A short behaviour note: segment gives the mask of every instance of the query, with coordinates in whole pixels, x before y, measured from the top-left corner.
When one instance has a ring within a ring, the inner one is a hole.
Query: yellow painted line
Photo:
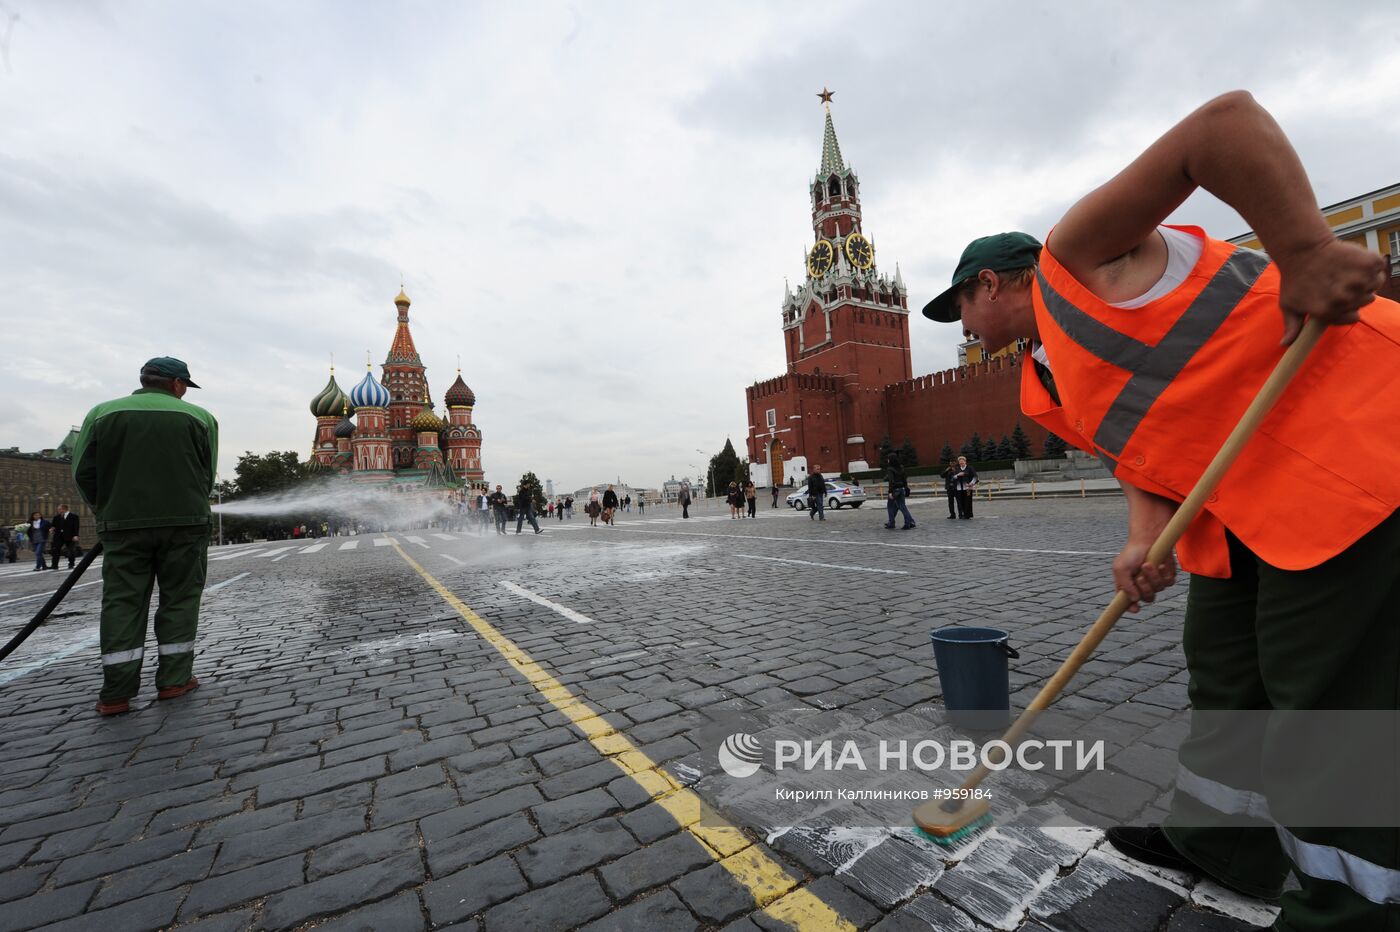
[[[799,932],[855,932],[855,927],[816,895],[798,885],[800,881],[746,837],[740,829],[724,822],[701,798],[673,778],[571,691],[530,658],[528,654],[478,614],[415,561],[394,541],[395,550],[471,627],[500,653],[540,694],[580,729],[597,751],[635,781],[722,865],[738,882],[744,885],[764,912]]]

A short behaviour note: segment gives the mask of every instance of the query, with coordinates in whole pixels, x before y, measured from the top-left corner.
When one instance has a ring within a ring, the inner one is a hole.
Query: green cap
[[[1007,232],[984,237],[972,241],[963,252],[949,288],[925,305],[922,312],[925,317],[938,322],[952,322],[960,319],[961,315],[954,293],[962,283],[976,276],[981,270],[986,269],[999,273],[1036,265],[1043,245],[1032,236],[1021,232]]]
[[[141,372],[145,374],[181,379],[191,388],[201,388],[191,378],[187,364],[182,360],[172,357],[156,357],[147,361],[143,366]]]

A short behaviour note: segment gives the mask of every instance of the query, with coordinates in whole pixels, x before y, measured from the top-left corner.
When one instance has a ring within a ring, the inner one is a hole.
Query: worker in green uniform
[[[79,490],[96,515],[96,530],[104,551],[100,638],[104,682],[96,708],[104,716],[126,713],[139,687],[152,585],[159,581],[160,591],[154,626],[159,648],[156,683],[160,700],[181,696],[199,686],[192,669],[199,608],[206,575],[210,517],[209,497],[215,480],[218,426],[211,413],[182,399],[188,388],[196,388],[185,362],[168,356],[148,360],[140,371],[141,388],[129,395],[99,404],[86,415],[75,447],[72,470]]]

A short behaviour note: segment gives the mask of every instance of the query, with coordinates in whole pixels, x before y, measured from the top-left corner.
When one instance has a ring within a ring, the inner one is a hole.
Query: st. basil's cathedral
[[[459,373],[444,395],[445,419],[434,411],[425,370],[409,329],[410,298],[401,290],[394,301],[397,311],[397,327],[386,359],[382,366],[382,382],[376,379],[369,364],[364,378],[346,394],[339,386],[332,367],[329,381],[311,402],[310,409],[317,422],[311,462],[319,469],[342,475],[354,481],[390,485],[401,489],[422,488],[486,490],[481,460],[481,432],[471,421],[476,398]]]

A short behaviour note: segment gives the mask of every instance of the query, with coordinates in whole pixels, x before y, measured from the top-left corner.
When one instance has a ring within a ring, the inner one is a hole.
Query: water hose
[[[41,626],[52,612],[60,603],[102,550],[102,545],[100,541],[91,548],[29,623],[24,626],[0,651],[1,662]]]

